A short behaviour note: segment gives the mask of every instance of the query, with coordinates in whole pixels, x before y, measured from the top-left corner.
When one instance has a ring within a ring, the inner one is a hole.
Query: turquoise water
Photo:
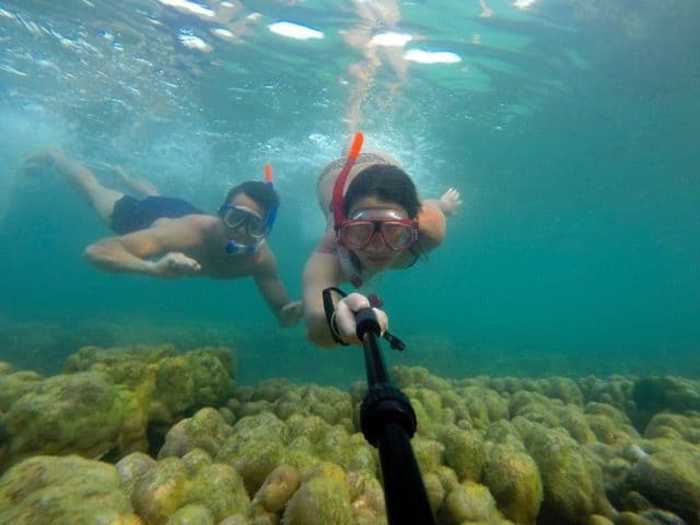
[[[423,197],[435,197],[452,185],[463,192],[464,210],[450,221],[446,243],[412,270],[385,275],[378,284],[394,329],[410,346],[406,355],[391,355],[391,361],[419,364],[445,374],[596,374],[669,372],[700,376],[700,273],[700,147],[700,32],[700,4],[685,1],[589,2],[544,0],[511,2],[398,2],[402,18],[391,30],[414,36],[402,51],[451,52],[460,62],[428,64],[407,61],[404,80],[383,57],[364,101],[360,125],[369,146],[391,151],[413,176]],[[350,351],[320,352],[305,341],[303,328],[279,329],[250,281],[167,281],[101,273],[81,259],[83,247],[108,233],[86,202],[54,174],[29,180],[20,173],[24,156],[53,144],[91,165],[105,185],[118,184],[107,165],[119,165],[153,182],[163,193],[183,197],[213,213],[231,184],[261,175],[263,162],[272,162],[283,205],[270,242],[291,295],[299,297],[301,269],[324,225],[314,190],[319,171],[349,142],[350,132],[344,120],[355,84],[347,68],[363,59],[342,37],[361,21],[352,2],[212,2],[74,0],[62,2],[0,0],[0,349],[0,358],[24,367],[57,372],[65,356],[81,345],[170,341],[184,348],[220,342],[237,347],[242,381],[284,375],[297,379],[348,383],[362,376],[361,359]],[[322,33],[324,37],[299,40],[274,33],[270,26],[286,20]]]

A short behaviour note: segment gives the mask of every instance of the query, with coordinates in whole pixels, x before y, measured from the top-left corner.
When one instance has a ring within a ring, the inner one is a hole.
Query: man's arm
[[[88,246],[83,255],[101,270],[112,272],[138,273],[152,276],[173,277],[197,273],[202,269],[198,262],[179,252],[195,245],[201,238],[199,230],[189,218],[168,221],[161,225],[121,236],[102,239]],[[168,254],[157,261],[152,261],[147,259],[161,254]]]
[[[260,249],[254,277],[255,282],[260,292],[270,309],[275,314],[281,326],[290,326],[297,323],[301,314],[301,304],[297,301],[291,301],[283,284],[279,276],[276,261],[274,256],[270,249],[264,244]]]
[[[334,346],[335,342],[329,330],[323,305],[322,292],[327,287],[337,286],[342,281],[342,274],[337,255],[334,250],[329,249],[330,233],[322,239],[307,262],[303,274],[303,296],[304,318],[307,330],[307,336],[314,344],[324,347]]]

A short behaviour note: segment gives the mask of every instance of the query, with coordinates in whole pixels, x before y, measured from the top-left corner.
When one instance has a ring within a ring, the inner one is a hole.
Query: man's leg
[[[124,184],[128,186],[134,193],[141,194],[145,196],[160,196],[160,193],[152,183],[144,179],[139,179],[128,174],[125,169],[120,166],[115,166],[114,170]]]
[[[58,150],[53,149],[30,157],[25,164],[25,172],[29,174],[34,173],[45,165],[52,166],[85,196],[101,218],[107,225],[111,227],[111,216],[116,202],[123,197],[124,193],[108,188],[100,184],[93,172],[83,165],[69,158]]]

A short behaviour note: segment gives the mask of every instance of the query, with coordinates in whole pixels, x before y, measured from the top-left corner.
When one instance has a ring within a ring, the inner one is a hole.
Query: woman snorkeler
[[[369,298],[359,293],[352,293],[336,302],[334,315],[330,321],[326,317],[323,304],[322,291],[348,281],[359,288],[374,276],[388,269],[403,269],[413,266],[420,256],[441,244],[446,232],[446,217],[452,215],[461,204],[459,192],[451,188],[438,199],[420,201],[413,180],[389,156],[379,153],[361,153],[363,137],[361,133],[356,133],[348,157],[331,162],[321,173],[317,188],[319,202],[329,222],[326,231],[306,264],[303,276],[304,317],[309,339],[319,346],[360,343],[355,334],[355,313],[364,308],[374,307],[382,332],[388,329],[388,316],[371,302]]]

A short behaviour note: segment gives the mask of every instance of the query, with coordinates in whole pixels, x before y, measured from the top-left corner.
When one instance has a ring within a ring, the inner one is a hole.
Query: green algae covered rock
[[[214,519],[210,511],[202,505],[191,504],[183,507],[174,513],[167,522],[167,525],[215,525]]]
[[[587,405],[586,410],[586,417],[590,427],[599,442],[613,446],[624,446],[634,440],[639,440],[639,435],[625,415],[616,410],[613,406],[596,403]]]
[[[517,430],[513,424],[510,421],[502,420],[490,425],[485,434],[484,437],[486,441],[494,444],[506,446],[514,450],[525,451],[525,447]]]
[[[484,522],[498,522],[503,520],[497,508],[496,502],[487,487],[471,481],[466,481],[447,494],[439,518],[447,525],[458,525],[463,523]]]
[[[537,465],[533,459],[523,451],[499,445],[494,447],[490,453],[484,469],[483,481],[498,503],[498,507],[506,518],[523,525],[534,524],[543,498],[543,490],[542,483]]]
[[[262,506],[268,512],[273,513],[277,513],[281,512],[291,497],[299,487],[301,482],[301,478],[299,472],[294,468],[288,465],[281,465],[274,470],[266,479],[262,486],[253,499],[253,504]]]
[[[282,520],[282,525],[353,525],[353,516],[348,485],[345,481],[334,476],[315,475],[303,483],[290,500],[285,509]]]
[[[696,381],[678,377],[666,376],[659,376],[640,379],[634,383],[632,396],[639,410],[656,413],[666,410],[675,412],[700,411],[700,387]]]
[[[115,447],[121,450],[143,450],[147,447],[145,441],[146,417],[143,408],[126,387],[113,384],[101,374],[94,372],[84,372],[75,374],[54,376],[44,381],[14,403],[4,418],[5,425],[10,436],[10,456],[14,462],[32,454],[60,454],[77,453],[89,458],[98,458]]]
[[[99,372],[110,378],[111,382],[126,385],[133,389],[138,388],[148,382],[152,383],[156,364],[163,359],[177,355],[172,345],[149,346],[143,345],[137,345],[130,347],[123,347],[105,348],[94,346],[81,347],[76,353],[70,355],[64,362],[64,373],[84,372],[88,371]]]
[[[272,412],[279,418],[285,421],[294,416],[312,416],[319,417],[328,424],[344,426],[347,431],[352,432],[353,404],[351,396],[347,393],[333,387],[323,387],[316,385],[296,385],[286,380],[280,379],[270,379],[260,383],[258,387],[250,391],[243,388],[235,390],[236,402],[233,406],[233,411],[236,416],[241,417],[259,414],[265,412]]]
[[[671,510],[693,524],[693,469],[700,469],[692,460],[697,451],[698,415],[657,414],[646,427],[647,440],[640,438],[619,406],[597,401],[585,404],[590,388],[565,381],[475,378],[446,380],[412,369],[404,375],[414,381],[407,387],[422,425],[412,441],[432,508],[441,525],[568,523],[592,525],[616,522],[676,524]],[[200,395],[196,386],[210,371],[218,385],[217,371],[224,362],[209,351],[193,368],[197,372],[187,376],[188,361],[166,349],[152,352],[132,375],[134,356],[108,357],[95,350],[84,354],[70,377],[99,377],[116,399],[141,406],[141,437],[146,424],[162,423],[191,412],[201,403],[229,399],[225,409],[202,408],[170,429],[156,461],[142,453],[131,453],[116,464],[119,488],[133,508],[127,519],[142,519],[146,525],[267,525],[319,523],[365,525],[386,525],[386,515],[377,454],[353,428],[354,395],[315,385],[296,385],[280,380],[267,381],[258,388],[241,387],[228,399],[231,390],[206,389]],[[113,434],[99,438],[111,443],[110,460],[129,449],[131,418],[111,425],[108,409],[99,430],[116,429]],[[11,403],[12,408],[32,396],[50,380],[39,379]],[[606,491],[621,511],[633,511],[618,515],[607,501]],[[648,491],[667,486],[653,500]],[[651,470],[649,454],[661,464]],[[672,452],[679,464],[663,458]]]
[[[540,391],[549,398],[561,400],[564,404],[571,404],[579,406],[583,406],[584,397],[583,393],[577,384],[573,379],[564,377],[553,377],[537,381],[541,389]]]
[[[187,504],[187,498],[189,486],[188,473],[182,461],[176,458],[167,458],[160,461],[136,482],[131,493],[131,501],[136,512],[150,525],[165,525],[170,517],[180,508]]]
[[[594,402],[607,404],[615,407],[625,412],[628,412],[634,409],[634,403],[632,399],[632,395],[634,387],[634,380],[630,378],[618,375],[614,375],[604,379],[590,376],[578,380],[578,384],[587,402]]]
[[[161,403],[172,417],[187,410],[221,403],[231,395],[233,389],[230,360],[226,358],[227,354],[221,349],[201,349],[161,360],[156,372],[154,402]]]
[[[285,424],[272,413],[263,413],[255,416],[248,416],[241,419],[234,427],[233,433],[226,441],[214,459],[218,462],[233,465],[242,476],[249,494],[255,494],[259,489],[267,477],[278,465],[282,464],[285,452],[284,446],[287,430]]]
[[[126,493],[129,494],[133,491],[134,486],[138,481],[142,477],[152,468],[156,465],[156,461],[146,454],[139,452],[135,452],[123,458],[115,465],[121,480],[122,486]]]
[[[211,457],[206,451],[196,448],[185,454],[182,458],[184,464],[188,472],[192,475],[199,473],[201,469],[210,465],[214,462]]]
[[[6,375],[12,372],[13,370],[13,366],[9,363],[5,361],[0,361],[0,376]]]
[[[95,346],[84,346],[67,358],[64,363],[64,372],[69,373],[98,369],[106,373],[110,372],[115,374],[116,382],[125,382],[128,378],[126,374],[132,372],[131,363],[139,361],[142,365],[156,363],[165,358],[177,355],[175,347],[169,343],[162,345],[140,345],[106,348]],[[125,368],[121,368],[121,365],[130,364]]]
[[[233,426],[233,432],[226,440],[215,457],[215,461],[232,465],[241,473],[249,493],[254,495],[267,477],[278,465],[287,464],[301,471],[317,464],[322,461],[329,461],[337,464],[350,471],[364,471],[376,477],[378,465],[376,453],[364,440],[361,434],[349,434],[343,425],[331,425],[319,416],[304,416],[296,413],[285,422],[270,412],[265,412],[252,416],[245,416]]]
[[[231,358],[227,350],[217,348],[196,350],[185,354],[176,354],[172,346],[166,345],[159,347],[140,346],[108,349],[85,347],[67,359],[65,369],[68,373],[44,379],[32,372],[19,372],[0,375],[0,424],[6,437],[0,443],[0,470],[33,454],[65,454],[76,453],[89,458],[99,458],[106,454],[118,458],[133,451],[147,451],[146,429],[157,442],[157,434],[188,411],[224,402],[232,391]],[[172,454],[173,448],[190,446],[182,443],[189,435],[178,426],[164,454]],[[200,432],[200,441],[191,446],[207,447]]]
[[[363,472],[349,472],[347,476],[347,482],[350,489],[350,495],[352,502],[352,509],[355,525],[386,525],[387,521],[385,503],[383,490],[381,485],[377,479]]]
[[[237,514],[233,516],[229,516],[216,525],[251,525],[251,522],[246,514]]]
[[[693,451],[672,448],[659,451],[638,461],[630,470],[626,479],[627,488],[637,492],[662,509],[668,509],[684,519],[690,524],[696,525],[700,523],[700,448]]]
[[[614,522],[607,518],[603,516],[593,514],[589,517],[585,523],[585,525],[614,525]]]
[[[233,392],[233,369],[231,353],[227,348],[204,348],[180,354],[176,353],[173,345],[150,346],[137,345],[130,347],[116,348],[84,347],[67,358],[64,368],[66,372],[97,371],[110,378],[113,383],[125,385],[143,399],[149,410],[149,420],[158,423],[170,423],[187,411],[224,402]]]
[[[221,414],[213,408],[203,408],[190,418],[183,419],[171,428],[168,432],[163,446],[158,453],[159,458],[175,456],[182,457],[188,452],[196,448],[202,449],[212,456],[216,455],[227,437],[233,433],[232,427],[225,422]]]
[[[686,414],[690,412],[700,412],[700,382],[678,377],[666,376],[659,376],[639,379],[634,384],[632,395],[634,403],[634,412],[631,416],[637,428],[644,428],[652,417],[661,412],[670,412],[680,414]]]
[[[655,415],[649,422],[644,432],[644,436],[649,439],[657,439],[662,438],[676,440],[682,440],[696,445],[700,445],[700,413],[686,416],[678,414],[661,413]]]
[[[204,507],[216,523],[229,516],[248,511],[250,501],[240,476],[231,466],[222,464],[204,464],[195,472],[191,472],[184,460],[177,458],[167,458],[159,461],[136,481],[131,492],[131,500],[138,514],[144,518],[146,522],[152,525],[166,524],[181,508],[191,505]],[[202,515],[193,509],[194,515]]]
[[[250,500],[240,475],[235,469],[228,465],[214,463],[203,467],[192,477],[187,496],[187,502],[202,505],[210,511],[216,521],[219,521],[230,515],[242,512],[249,508]]]
[[[601,469],[586,450],[564,432],[547,428],[537,423],[533,423],[521,418],[516,418],[514,422],[522,436],[528,451],[537,464],[543,484],[543,495],[542,512],[549,519],[561,522],[575,522],[593,514],[608,516],[612,514],[613,510],[605,495]]]
[[[420,471],[424,474],[435,471],[443,462],[443,456],[445,448],[440,442],[419,436],[415,436],[412,440],[412,445],[414,452]]]
[[[521,391],[514,394],[511,400],[510,409],[513,416],[519,416],[527,419],[532,422],[541,424],[549,428],[555,429],[560,428],[566,430],[569,435],[581,444],[590,444],[596,442],[596,436],[590,426],[586,415],[578,404],[564,404],[558,399],[550,399],[538,393]]]
[[[127,495],[122,489],[119,475],[115,466],[74,456],[60,457],[37,456],[19,463],[8,470],[0,480],[0,523],[16,525],[93,525],[97,523],[107,525],[141,525],[141,521],[134,512]]]
[[[4,374],[0,375],[0,413],[9,410],[13,403],[27,393],[34,389],[44,378],[34,371],[19,371],[17,372]]]
[[[466,480],[480,481],[486,459],[486,452],[483,439],[479,433],[475,431],[465,431],[453,426],[450,427],[446,426],[440,434],[440,441],[444,444],[445,450],[444,455],[446,465],[453,469],[461,481]]]

